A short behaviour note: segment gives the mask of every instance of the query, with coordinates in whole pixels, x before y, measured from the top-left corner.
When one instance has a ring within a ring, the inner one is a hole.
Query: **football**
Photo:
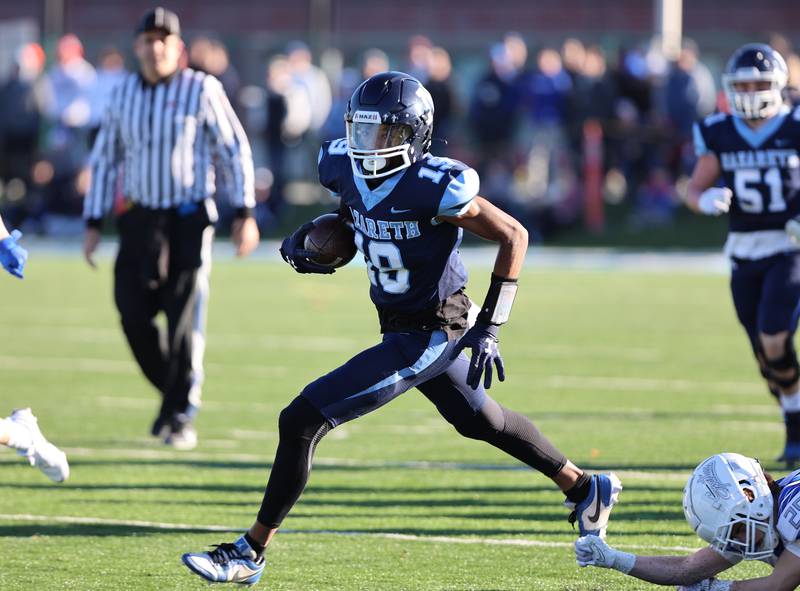
[[[313,220],[314,227],[310,229],[306,235],[304,243],[304,249],[317,254],[313,260],[319,264],[337,268],[345,265],[352,260],[356,253],[355,238],[354,231],[349,223],[337,213],[330,213],[319,216]]]

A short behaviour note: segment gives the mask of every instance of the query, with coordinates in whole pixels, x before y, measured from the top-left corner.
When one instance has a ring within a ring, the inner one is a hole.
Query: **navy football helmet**
[[[391,175],[410,166],[428,152],[431,145],[434,108],[431,95],[417,79],[403,72],[389,71],[372,76],[357,87],[348,103],[345,115],[348,149],[354,175],[367,179],[376,179]]]
[[[788,68],[782,56],[767,44],[746,44],[738,49],[731,57],[722,78],[723,85],[731,112],[744,119],[753,120],[765,119],[775,116],[783,104],[783,91],[788,81]]]

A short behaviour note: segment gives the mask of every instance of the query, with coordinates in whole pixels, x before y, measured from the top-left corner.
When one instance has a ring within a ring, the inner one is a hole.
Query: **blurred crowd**
[[[545,239],[563,227],[584,223],[586,196],[592,191],[608,202],[626,204],[631,227],[644,228],[671,223],[680,204],[679,191],[693,165],[692,122],[726,106],[717,81],[693,41],[685,40],[676,60],[665,59],[657,42],[621,47],[614,52],[570,37],[558,47],[540,47],[532,52],[524,35],[510,32],[467,68],[454,68],[449,51],[421,35],[410,38],[407,53],[394,61],[381,48],[368,49],[348,62],[340,52],[326,49],[317,59],[303,41],[290,42],[281,53],[267,55],[262,81],[243,81],[222,41],[202,36],[188,40],[185,64],[218,76],[247,130],[256,160],[257,220],[266,233],[278,225],[288,205],[311,202],[322,194],[314,188],[319,142],[344,136],[343,111],[350,94],[363,79],[386,69],[401,69],[419,78],[429,88],[435,104],[434,153],[464,160],[481,174],[481,193],[523,221],[536,238]],[[82,198],[89,182],[86,162],[112,89],[126,76],[126,57],[119,48],[103,48],[92,65],[86,58],[81,39],[69,33],[57,41],[53,56],[46,56],[41,46],[32,42],[17,49],[14,72],[0,86],[0,210],[13,227],[54,237],[81,233]],[[774,36],[770,43],[788,59],[791,85],[799,79],[800,60],[784,38]],[[226,199],[219,199],[224,216]]]

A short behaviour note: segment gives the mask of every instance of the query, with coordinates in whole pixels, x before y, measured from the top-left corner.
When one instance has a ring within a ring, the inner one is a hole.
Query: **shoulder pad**
[[[478,194],[480,186],[480,180],[476,171],[460,162],[451,160],[453,166],[443,171],[446,181],[446,186],[440,200],[437,216],[456,216],[461,215],[469,209],[471,203]]]
[[[703,125],[707,127],[713,126],[723,121],[728,118],[728,114],[720,112],[710,115],[703,119]]]
[[[348,144],[346,138],[338,138],[338,139],[326,141],[323,145],[323,147],[328,155],[337,156],[346,155],[348,150]]]
[[[460,172],[469,168],[471,168],[460,161],[446,157],[431,156],[421,161],[422,164],[443,171],[447,171],[452,176],[457,176]]]
[[[339,178],[343,167],[342,157],[346,158],[348,148],[346,138],[341,138],[335,140],[327,141],[322,144],[318,157],[318,171],[320,183],[334,194],[340,194],[340,185]]]

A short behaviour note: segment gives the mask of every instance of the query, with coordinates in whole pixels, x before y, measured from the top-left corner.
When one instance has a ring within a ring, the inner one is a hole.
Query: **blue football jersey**
[[[796,554],[800,553],[800,505],[800,470],[796,470],[777,482],[781,490],[778,498],[777,529],[781,539],[782,545]]]
[[[457,216],[467,211],[479,190],[479,177],[474,170],[455,160],[428,155],[405,169],[386,178],[372,191],[365,180],[354,175],[348,154],[346,138],[323,143],[320,153],[318,167],[320,183],[335,195],[352,216],[357,247],[364,256],[371,285],[370,296],[376,307],[406,314],[416,314],[433,308],[466,285],[467,273],[458,252],[463,230],[449,223],[437,223],[436,216]]]
[[[779,114],[754,130],[738,117],[721,113],[712,115],[694,125],[695,150],[699,156],[712,152],[719,160],[725,185],[732,191],[733,196],[728,217],[730,231],[743,233],[776,230],[782,231],[787,220],[800,214],[800,200],[797,196],[800,185],[800,108],[791,111],[785,106]]]

